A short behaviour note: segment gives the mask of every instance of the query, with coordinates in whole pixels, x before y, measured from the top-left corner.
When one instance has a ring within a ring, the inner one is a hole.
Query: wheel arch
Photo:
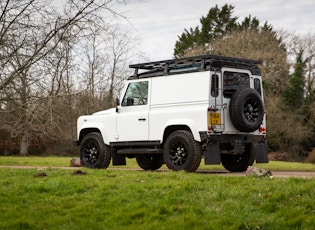
[[[186,130],[191,132],[190,128],[186,125],[169,125],[171,126],[167,126],[164,131],[163,138],[163,142],[165,142],[165,141],[170,134],[178,130]]]
[[[84,137],[88,134],[93,132],[100,133],[105,144],[107,144],[104,138],[105,137],[106,137],[102,131],[100,131],[102,130],[96,127],[91,127],[89,128],[85,128],[80,131],[79,138],[79,143],[80,145]]]
[[[96,128],[84,128],[86,129],[82,129],[80,132],[79,136],[79,140],[80,144],[81,142],[85,136],[89,133],[93,132],[97,132],[100,133],[100,130]]]
[[[201,141],[200,138],[199,132],[196,130],[192,129],[189,125],[185,124],[175,124],[173,125],[169,125],[164,129],[163,138],[163,143],[164,143],[168,136],[172,133],[178,130],[185,130],[191,132],[194,137],[195,140],[199,142]]]

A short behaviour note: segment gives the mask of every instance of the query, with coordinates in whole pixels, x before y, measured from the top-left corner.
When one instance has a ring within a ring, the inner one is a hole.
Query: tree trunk
[[[20,144],[20,155],[26,156],[27,154],[28,156],[28,151],[30,140],[30,135],[28,127],[25,127],[23,132],[22,134],[22,138]]]

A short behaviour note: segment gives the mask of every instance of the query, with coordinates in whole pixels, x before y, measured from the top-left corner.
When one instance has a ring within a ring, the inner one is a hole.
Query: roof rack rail
[[[205,70],[206,66],[212,65],[212,63],[219,66],[235,66],[237,65],[246,66],[250,69],[252,68],[256,69],[260,72],[256,65],[262,64],[262,61],[258,60],[243,59],[237,58],[229,57],[214,55],[204,55],[200,56],[196,56],[188,57],[177,59],[173,59],[158,61],[143,63],[129,65],[130,68],[134,68],[135,70],[134,75],[130,78],[138,78],[144,77],[154,76],[154,73],[159,72],[159,73],[163,72],[163,75],[168,75],[171,69],[174,72],[184,66],[186,68],[202,71],[200,70]],[[139,70],[147,70],[147,72],[139,73]],[[149,76],[146,74],[144,73],[149,73]],[[257,73],[257,70],[253,71]],[[155,76],[161,76],[160,74]]]

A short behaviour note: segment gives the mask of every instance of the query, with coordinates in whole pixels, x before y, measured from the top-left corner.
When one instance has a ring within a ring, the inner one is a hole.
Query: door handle
[[[145,118],[140,118],[137,120],[141,121],[145,121],[147,119]]]

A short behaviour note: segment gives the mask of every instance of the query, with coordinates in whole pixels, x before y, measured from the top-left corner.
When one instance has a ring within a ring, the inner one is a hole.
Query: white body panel
[[[79,117],[77,122],[77,126],[78,138],[80,137],[80,132],[85,129],[92,129],[99,130],[101,133],[103,137],[105,144],[109,144],[109,143],[117,140],[115,139],[116,131],[115,133],[116,127],[116,120],[117,114],[114,108],[112,109],[106,110],[98,112],[92,115],[82,116]]]
[[[117,115],[117,130],[112,130],[112,132],[116,132],[117,134],[117,141],[135,141],[148,140],[149,136],[148,124],[149,122],[149,107],[146,105],[142,105],[140,106],[120,107],[119,112]]]
[[[158,77],[152,79],[151,96],[151,101],[150,122],[149,126],[150,134],[150,140],[158,140],[162,141],[164,131],[168,126],[179,125],[188,126],[192,132],[196,140],[200,141],[199,131],[207,131],[207,114],[209,91],[209,71],[205,71],[206,72],[191,73]]]

